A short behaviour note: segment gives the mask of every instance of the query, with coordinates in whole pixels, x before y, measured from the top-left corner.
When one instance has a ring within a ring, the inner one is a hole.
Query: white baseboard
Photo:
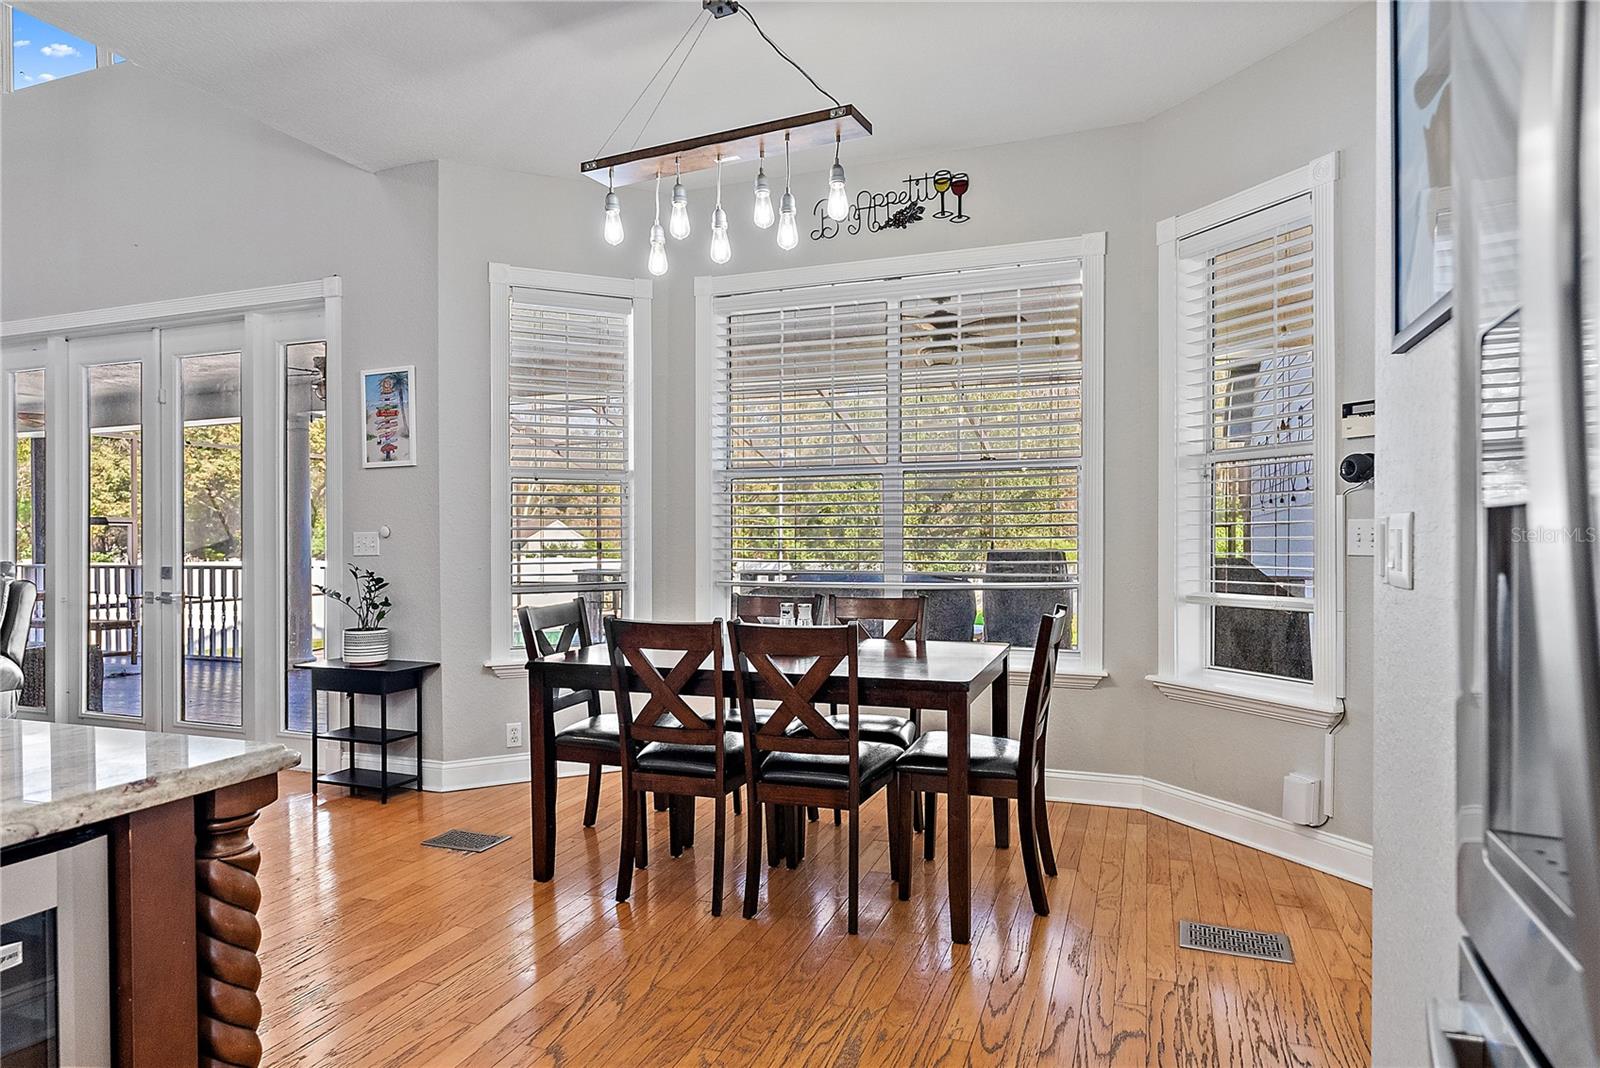
[[[427,759],[422,760],[423,789],[428,792],[448,792],[528,782],[530,778],[530,755],[524,752],[493,756],[447,761]],[[417,763],[415,758],[394,756],[389,761],[390,771],[415,773]],[[587,774],[588,765],[562,761],[557,764],[557,775],[563,777]],[[377,771],[380,761],[375,754],[363,753],[357,756],[357,766]]]
[[[1145,777],[1125,774],[1050,770],[1046,772],[1046,792],[1048,799],[1066,802],[1139,809],[1368,887],[1372,885],[1372,845],[1320,830],[1297,825],[1276,816]]]
[[[1275,815],[1137,775],[1080,771],[1048,770],[1045,778],[1048,799],[1073,803],[1139,809],[1368,887],[1372,886],[1372,846],[1322,830],[1295,825]],[[422,760],[423,789],[429,792],[447,792],[529,782],[531,757],[525,752],[450,761]],[[587,765],[561,761],[556,770],[563,777],[587,774]],[[390,761],[391,771],[414,772],[417,763],[411,758],[393,757]],[[360,767],[377,769],[377,756],[363,752],[357,759]]]

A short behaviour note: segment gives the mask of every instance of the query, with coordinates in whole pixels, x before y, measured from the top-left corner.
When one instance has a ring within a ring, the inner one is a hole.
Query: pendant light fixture
[[[681,161],[675,158],[675,182],[672,192],[671,209],[668,227],[673,238],[679,240],[687,238],[691,232],[691,223],[688,211],[688,200],[687,193],[681,182]]]
[[[786,251],[794,249],[798,243],[798,233],[796,215],[796,203],[790,187],[790,170],[789,135],[785,133],[785,188],[781,199],[778,224],[777,243],[780,248]]]
[[[611,175],[608,170],[608,190],[605,200],[603,235],[607,244],[615,246],[621,243],[624,238],[623,226],[621,216],[620,202],[611,180]]]
[[[760,162],[754,186],[754,202],[753,221],[758,228],[767,229],[773,225],[775,217],[770,189],[764,170],[764,145],[760,150]]]
[[[651,275],[658,276],[665,274],[668,268],[666,250],[665,233],[660,222],[660,174],[656,176],[655,199],[655,219],[650,230],[649,253],[647,267]]]
[[[800,240],[796,195],[792,191],[792,148],[822,148],[830,139],[836,148],[823,209],[830,220],[843,221],[851,210],[841,155],[842,141],[871,136],[873,126],[858,109],[827,92],[767,34],[743,0],[703,0],[701,9],[602,143],[597,157],[581,163],[581,172],[606,183],[602,237],[613,246],[625,240],[617,187],[655,179],[655,215],[649,230],[648,270],[658,276],[667,272],[666,234],[680,241],[691,235],[692,225],[682,174],[716,167],[717,195],[711,218],[710,257],[719,265],[732,258],[726,213],[720,198],[723,164],[757,156],[752,219],[758,228],[767,229],[777,222],[777,244],[786,251],[797,247]],[[829,100],[832,107],[642,149],[636,148],[710,23],[732,15],[743,16],[763,42]],[[776,206],[764,167],[766,150],[780,132],[784,140],[785,188]],[[648,109],[629,150],[609,155],[603,154],[626,122],[644,106]],[[674,172],[668,224],[664,228],[660,217],[661,185],[669,159]]]
[[[721,202],[721,180],[722,166],[720,156],[717,162],[717,188],[716,201],[712,216],[710,249],[709,254],[712,262],[719,265],[727,263],[731,258],[731,246],[728,235],[727,217]]]
[[[827,201],[827,216],[835,222],[843,222],[849,214],[849,203],[846,190],[846,181],[845,172],[839,157],[839,139],[836,137],[836,153],[834,162],[830,171],[829,190]]]

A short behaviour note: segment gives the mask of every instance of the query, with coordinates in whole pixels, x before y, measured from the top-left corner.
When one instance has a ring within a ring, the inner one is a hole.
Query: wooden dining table
[[[970,940],[971,887],[969,750],[970,706],[986,689],[991,689],[992,733],[1003,736],[1008,733],[1008,643],[864,639],[860,645],[858,661],[858,704],[895,709],[942,709],[948,714],[950,783],[947,843],[951,931],[953,942],[965,944]],[[533,873],[535,881],[548,881],[554,877],[556,789],[554,698],[556,690],[584,689],[611,690],[613,683],[607,647],[597,644],[529,662]],[[841,664],[817,695],[818,701],[846,701],[845,665]],[[994,799],[996,847],[1009,847],[1009,811],[1005,799]],[[685,686],[687,694],[711,695],[712,673],[704,664]],[[722,666],[726,695],[735,692],[731,657]],[[669,669],[676,661],[676,654],[661,654],[658,666]],[[771,697],[757,678],[754,697]],[[801,674],[806,664],[797,661],[793,673]]]

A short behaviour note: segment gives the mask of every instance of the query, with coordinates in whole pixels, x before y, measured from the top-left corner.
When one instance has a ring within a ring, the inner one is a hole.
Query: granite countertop
[[[0,720],[0,847],[7,847],[113,818],[289,768],[299,763],[299,754],[283,746],[232,739],[19,720]]]

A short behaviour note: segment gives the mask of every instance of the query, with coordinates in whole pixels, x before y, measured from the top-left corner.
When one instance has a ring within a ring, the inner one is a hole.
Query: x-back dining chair
[[[714,849],[711,915],[721,916],[725,865],[726,796],[745,782],[744,738],[727,730],[723,677],[723,620],[706,623],[656,623],[607,618],[606,631],[621,734],[623,813],[617,901],[629,898],[637,848],[644,839],[645,792],[671,797],[671,853],[678,857],[690,837],[696,797],[711,797],[714,804]],[[709,717],[695,710],[682,696],[696,676],[710,671],[712,711]],[[631,698],[635,680],[642,685],[647,699],[636,711]]]
[[[1041,617],[1025,701],[1019,740],[974,734],[969,739],[970,794],[1017,801],[1019,839],[1033,908],[1041,916],[1050,914],[1040,866],[1050,878],[1056,875],[1044,790],[1045,744],[1054,674],[1059,652],[1069,630],[1069,614],[1059,606],[1056,611]],[[897,768],[901,783],[901,806],[895,821],[909,827],[912,795],[925,792],[928,802],[925,820],[924,857],[932,860],[936,815],[933,799],[937,793],[949,793],[949,737],[945,731],[929,731],[899,757]],[[909,849],[901,864],[900,894],[908,896],[910,881]]]
[[[592,828],[596,820],[602,768],[620,766],[620,727],[615,716],[602,714],[598,690],[588,689],[558,693],[548,710],[551,714],[581,704],[587,706],[588,718],[577,721],[555,732],[555,759],[587,764],[589,768],[583,825]],[[594,644],[594,638],[590,632],[585,602],[580,596],[571,601],[548,605],[519,607],[518,615],[528,656],[542,659]],[[530,730],[540,730],[539,724],[530,724]]]
[[[892,597],[837,595],[829,595],[829,619],[838,623],[877,624],[881,626],[883,638],[893,641],[923,641],[925,635],[926,595]],[[921,735],[920,709],[911,708],[905,717],[879,713],[868,713],[861,716],[862,736],[868,740],[887,742],[905,750]],[[913,831],[922,831],[920,807],[913,810]]]
[[[898,811],[894,766],[901,749],[861,738],[859,708],[859,630],[854,624],[801,627],[768,626],[735,621],[730,628],[737,699],[745,714],[743,720],[745,761],[751,801],[747,821],[747,856],[744,916],[752,919],[758,910],[763,815],[797,825],[802,806],[837,807],[849,813],[848,931],[858,933],[859,805],[886,786],[890,793],[890,814]],[[841,664],[845,665],[846,711],[842,727],[816,709],[817,695]],[[766,722],[756,721],[753,704],[758,690],[778,705]],[[894,878],[902,878],[900,860],[909,854],[900,848],[899,830],[891,820]],[[797,723],[806,727],[804,733],[789,729]]]

